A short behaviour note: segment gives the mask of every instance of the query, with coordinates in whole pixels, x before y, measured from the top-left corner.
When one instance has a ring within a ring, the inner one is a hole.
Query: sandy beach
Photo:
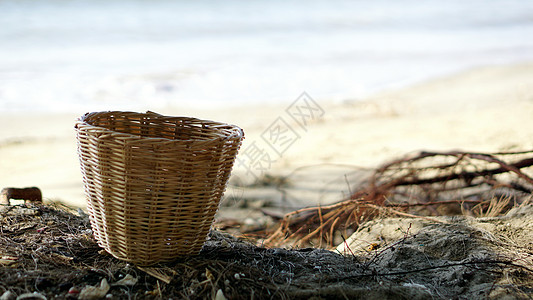
[[[245,130],[246,139],[241,149],[240,162],[234,171],[235,175],[248,180],[268,174],[288,174],[297,168],[311,165],[332,164],[373,168],[386,161],[405,154],[421,150],[445,151],[455,149],[485,152],[532,149],[533,143],[533,62],[514,65],[483,67],[418,84],[407,88],[382,92],[367,99],[348,99],[342,102],[314,99],[321,110],[320,114],[308,119],[305,125],[300,124],[288,114],[289,105],[247,106],[222,110],[175,108],[158,111],[163,114],[192,116],[231,123],[241,126]],[[85,207],[80,171],[77,159],[74,127],[74,120],[84,112],[68,114],[4,114],[0,120],[0,187],[15,187],[38,186],[43,192],[44,199],[50,201],[59,200],[74,206]],[[253,169],[250,161],[254,147],[270,155],[268,164],[264,161],[262,170]],[[283,141],[274,139],[273,132],[280,123],[292,134]],[[307,93],[313,99],[312,87],[308,87]],[[346,171],[339,169],[339,174]]]

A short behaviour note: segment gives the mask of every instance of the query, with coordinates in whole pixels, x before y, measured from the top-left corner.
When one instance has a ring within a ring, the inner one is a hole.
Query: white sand
[[[254,142],[277,161],[268,166],[264,164],[269,174],[286,173],[300,166],[327,163],[345,164],[372,167],[397,156],[420,150],[448,151],[454,149],[477,151],[523,150],[533,148],[533,63],[516,65],[486,67],[435,80],[400,90],[384,92],[364,101],[358,100],[337,103],[317,102],[324,111],[323,117],[301,128],[285,112],[286,106],[251,106],[225,110],[210,110],[170,109],[159,113],[192,116],[237,124],[245,130],[247,138],[240,153],[244,153]],[[33,115],[5,114],[0,118],[0,188],[11,186],[17,187],[36,186],[41,188],[46,199],[63,201],[74,206],[84,206],[83,192],[76,152],[74,133],[74,121],[80,114],[37,114]],[[278,117],[283,117],[300,137],[278,158],[260,137]],[[235,169],[235,174],[244,177],[246,163]],[[260,171],[254,170],[254,175],[261,175]],[[312,98],[312,87],[308,91]]]

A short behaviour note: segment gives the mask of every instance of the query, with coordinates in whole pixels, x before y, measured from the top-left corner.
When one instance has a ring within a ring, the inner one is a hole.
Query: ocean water
[[[317,100],[357,100],[383,89],[395,88],[478,66],[521,62],[533,59],[533,1],[519,0],[497,1],[483,0],[408,0],[396,1],[374,0],[297,0],[287,1],[201,0],[197,1],[181,0],[0,0],[0,112],[44,111],[51,112],[82,112],[106,109],[137,110],[179,107],[233,106],[267,102],[291,102],[304,91]]]

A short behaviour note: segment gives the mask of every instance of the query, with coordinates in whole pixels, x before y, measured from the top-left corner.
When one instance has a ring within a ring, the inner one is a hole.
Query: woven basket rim
[[[137,139],[169,142],[200,141],[205,142],[221,140],[235,139],[239,139],[243,137],[244,133],[242,129],[236,125],[209,120],[182,116],[168,116],[149,111],[145,112],[123,111],[118,111],[115,110],[111,111],[87,112],[76,120],[75,128],[79,130],[81,126],[87,129],[93,129],[98,132],[108,134],[116,138],[120,137],[132,139]],[[91,124],[85,120],[91,116],[98,115],[101,114],[129,114],[143,116],[150,116],[154,117],[154,120],[163,119],[168,121],[177,120],[187,120],[210,126],[209,129],[214,129],[224,127],[223,130],[217,130],[217,132],[228,132],[225,134],[219,134],[215,137],[207,138],[201,138],[181,139],[179,140],[162,137],[155,137],[141,136],[134,134],[109,129],[105,127]]]

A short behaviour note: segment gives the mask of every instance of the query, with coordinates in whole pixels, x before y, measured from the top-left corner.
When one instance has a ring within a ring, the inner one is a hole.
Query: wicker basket
[[[148,265],[182,256],[197,254],[205,242],[244,135],[242,129],[232,125],[183,117],[169,117],[150,112],[145,113],[111,111],[88,113],[79,118],[76,123],[78,150],[91,224],[96,240],[100,246],[117,258],[140,265]]]

